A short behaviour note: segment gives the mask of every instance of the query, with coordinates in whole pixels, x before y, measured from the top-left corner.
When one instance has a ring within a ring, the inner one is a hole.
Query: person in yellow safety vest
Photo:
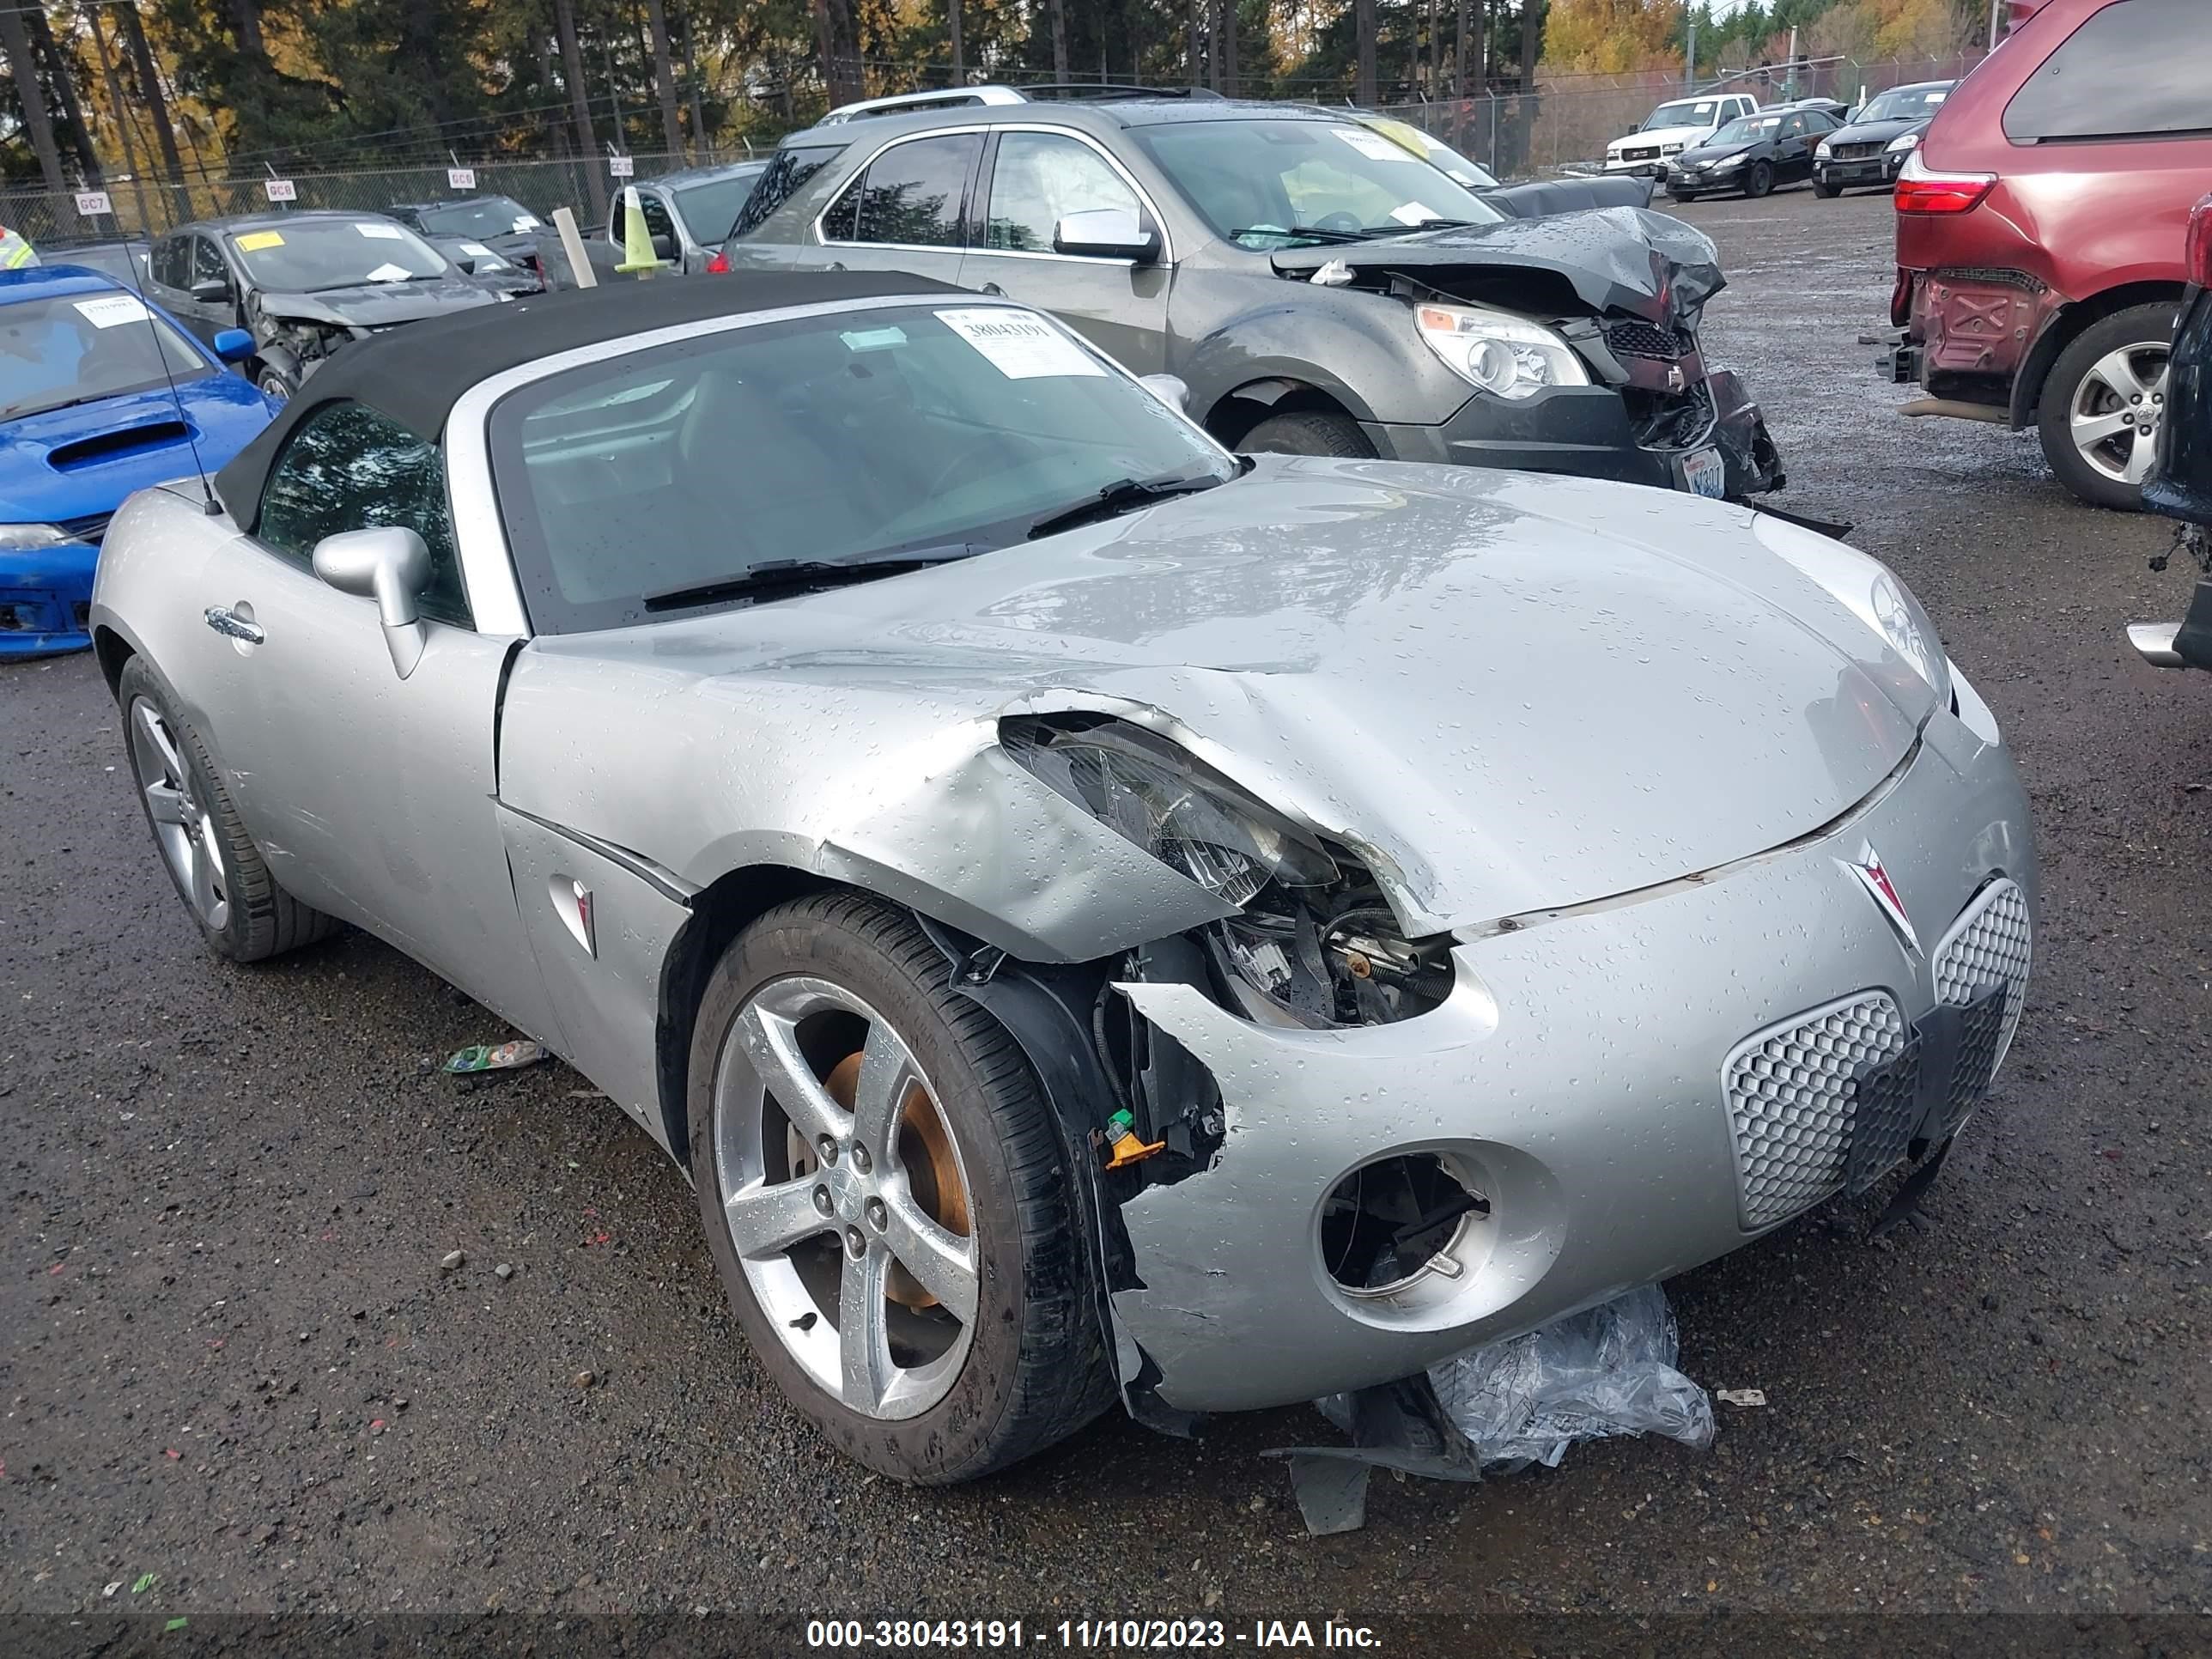
[[[20,234],[4,227],[0,227],[0,269],[17,269],[35,266],[40,264],[39,257],[26,238]]]

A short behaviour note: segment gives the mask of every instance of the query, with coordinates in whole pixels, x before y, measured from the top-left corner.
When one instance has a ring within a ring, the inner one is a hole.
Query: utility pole
[[[947,0],[947,21],[952,73],[951,79],[954,87],[966,83],[961,0]]]
[[[1684,88],[1686,92],[1695,92],[1697,50],[1697,24],[1694,17],[1690,17],[1687,21]]]
[[[1794,24],[1791,27],[1788,51],[1789,61],[1785,82],[1784,101],[1793,101],[1798,97],[1799,52],[1799,29]]]

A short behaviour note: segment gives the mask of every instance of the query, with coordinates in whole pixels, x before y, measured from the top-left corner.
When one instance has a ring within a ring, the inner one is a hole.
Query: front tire
[[[1256,424],[1237,447],[1243,453],[1276,453],[1355,459],[1375,459],[1376,451],[1358,423],[1346,415],[1329,411],[1294,411],[1272,416]]]
[[[1769,162],[1760,161],[1753,164],[1747,172],[1743,186],[1745,197],[1751,199],[1763,198],[1771,192],[1774,183],[1773,169]]]
[[[689,1071],[691,1167],[712,1255],[755,1356],[780,1388],[842,1450],[868,1467],[911,1485],[949,1484],[982,1476],[1043,1449],[1090,1421],[1115,1399],[1096,1312],[1091,1257],[1048,1103],[1018,1045],[978,1004],[951,989],[948,963],[907,915],[874,899],[841,892],[795,900],[763,915],[734,941],[712,975],[696,1019]]]
[[[332,918],[295,900],[278,884],[244,827],[216,765],[194,730],[181,718],[167,688],[138,656],[125,665],[118,686],[131,762],[142,805],[166,869],[210,950],[238,963],[259,961],[326,938],[338,926]]]
[[[264,394],[281,402],[288,402],[298,392],[297,383],[292,376],[279,368],[264,365],[257,372],[254,383]]]
[[[1833,199],[1842,195],[1843,186],[1815,179],[1814,187],[1815,196],[1822,199]]]
[[[2125,512],[2142,509],[2142,481],[2151,464],[2165,410],[2167,366],[2177,307],[2170,301],[2128,307],[2088,326],[2060,353],[2039,392],[2038,432],[2054,476],[2077,497],[2092,504]]]

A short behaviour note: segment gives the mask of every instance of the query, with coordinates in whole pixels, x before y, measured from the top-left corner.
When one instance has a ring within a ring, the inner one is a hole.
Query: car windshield
[[[763,164],[726,177],[677,186],[671,191],[678,213],[696,243],[708,246],[724,239],[766,167]]]
[[[1389,118],[1377,118],[1364,123],[1429,162],[1471,191],[1498,187],[1498,180],[1486,169],[1411,124]]]
[[[1175,124],[1139,130],[1140,142],[1216,233],[1248,248],[1271,249],[1301,243],[1407,234],[1433,220],[1481,224],[1498,223],[1503,216],[1466,188],[1382,134],[1352,123],[1264,118]]]
[[[417,215],[421,228],[427,234],[454,238],[488,238],[539,228],[542,222],[534,214],[510,198],[493,197],[419,209]]]
[[[227,238],[256,288],[277,292],[303,293],[441,276],[450,269],[447,261],[417,234],[394,222],[380,218],[343,219],[294,218],[279,224],[229,232]]]
[[[1715,134],[1710,143],[1716,147],[1734,144],[1748,144],[1771,135],[1780,126],[1782,118],[1779,115],[1759,115],[1742,118],[1729,123]]]
[[[136,297],[118,290],[88,292],[0,305],[0,419],[15,417],[149,388],[212,372],[209,365],[168,324],[157,318]]]
[[[1948,90],[1948,87],[1897,88],[1881,94],[1867,106],[1858,117],[1858,121],[1869,123],[1893,120],[1917,120],[1930,115],[1945,101]]]
[[[1717,100],[1705,99],[1677,101],[1662,105],[1647,118],[1638,131],[1646,131],[1680,127],[1708,127],[1713,124],[1719,105]]]
[[[751,572],[769,581],[779,567],[859,564],[915,552],[930,560],[1023,544],[1038,521],[1128,484],[1206,487],[1236,477],[1237,463],[1191,424],[1054,322],[1019,307],[947,300],[745,325],[568,369],[511,394],[496,406],[489,434],[497,492],[535,628],[555,633],[623,626],[714,605],[789,593],[789,587],[736,592]]]

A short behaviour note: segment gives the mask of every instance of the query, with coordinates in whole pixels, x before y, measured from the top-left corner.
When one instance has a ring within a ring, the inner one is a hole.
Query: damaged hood
[[[380,327],[497,303],[495,295],[456,273],[433,280],[398,283],[371,283],[313,293],[262,292],[256,299],[260,313],[272,319],[345,327]]]
[[[1268,801],[1367,854],[1410,927],[1432,932],[1624,893],[1772,848],[1831,821],[1868,796],[1909,752],[1934,696],[1865,624],[1755,538],[1750,510],[1632,486],[1468,468],[1265,457],[1248,477],[1108,523],[869,584],[655,625],[535,641],[514,672],[509,798],[526,810],[646,853],[692,879],[710,879],[727,819],[752,822],[788,788],[813,816],[794,842],[926,848],[928,864],[963,871],[1030,783],[1006,765],[978,796],[973,757],[1006,714],[1094,708],[1151,724]],[[638,775],[617,788],[576,744],[574,707],[608,713],[635,703]],[[1101,853],[1085,903],[1114,905]],[[853,759],[828,789],[823,757],[843,744]],[[697,798],[697,821],[672,823],[669,802]]]
[[[1270,257],[1279,273],[1305,276],[1335,260],[1358,273],[1402,271],[1443,286],[1454,276],[1504,277],[1534,272],[1570,289],[1577,301],[1591,312],[1623,311],[1669,325],[1692,315],[1725,284],[1714,243],[1682,220],[1645,209],[1614,207],[1400,236],[1356,244],[1279,250]]]

